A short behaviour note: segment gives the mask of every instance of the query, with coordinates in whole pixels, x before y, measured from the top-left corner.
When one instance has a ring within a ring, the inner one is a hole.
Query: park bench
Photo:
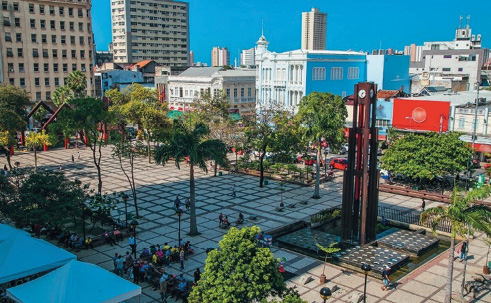
[[[290,208],[295,208],[296,204],[297,203],[291,203],[293,204],[288,204],[287,207]]]
[[[275,211],[282,212],[284,209],[284,207],[277,207],[276,206]]]

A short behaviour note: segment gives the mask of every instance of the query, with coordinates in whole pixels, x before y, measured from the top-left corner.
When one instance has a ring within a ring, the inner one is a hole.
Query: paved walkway
[[[189,279],[197,267],[202,269],[206,258],[205,249],[215,247],[226,231],[218,228],[218,213],[222,212],[229,217],[230,222],[237,220],[238,213],[242,212],[246,218],[253,214],[259,217],[257,221],[246,220],[245,226],[257,225],[266,231],[295,222],[319,211],[341,203],[341,172],[336,172],[337,177],[335,181],[322,184],[321,199],[316,200],[310,199],[314,188],[288,184],[284,185],[283,198],[284,203],[296,203],[308,199],[308,205],[298,205],[294,208],[287,208],[281,213],[274,210],[279,205],[281,193],[279,184],[271,181],[269,185],[262,188],[258,187],[259,179],[255,177],[225,173],[217,178],[196,169],[196,203],[200,236],[190,238],[185,235],[189,228],[188,215],[182,216],[182,238],[190,241],[196,248],[196,253],[189,258],[183,272],[174,264],[169,273],[176,274],[184,273]],[[189,195],[188,166],[184,163],[179,171],[172,162],[164,167],[149,163],[144,159],[137,159],[135,171],[135,178],[138,188],[139,211],[143,219],[139,220],[137,239],[139,249],[155,244],[167,242],[172,245],[177,244],[178,233],[177,226],[177,217],[172,209],[174,200],[177,194],[182,201]],[[446,254],[437,258],[400,280],[396,289],[388,292],[380,291],[381,282],[370,277],[367,286],[367,302],[443,302],[447,260]],[[288,285],[295,287],[307,302],[321,302],[319,291],[324,285],[319,284],[319,277],[324,267],[322,262],[284,249],[272,248],[276,257],[283,257],[287,259],[286,270],[295,273],[295,277],[288,281]],[[47,152],[39,152],[39,168],[58,169],[61,164],[67,177],[80,179],[84,183],[90,183],[94,188],[97,184],[97,174],[91,158],[90,149],[81,149],[81,159],[77,159],[77,151],[73,149],[69,150],[58,149]],[[351,272],[329,264],[326,268],[327,286],[340,288],[332,294],[337,302],[350,302],[363,292],[364,277],[360,274]],[[103,177],[103,191],[108,193],[125,191],[129,185],[116,160],[111,158],[111,148],[107,147],[103,149],[102,169]],[[108,270],[112,270],[112,257],[115,252],[122,253],[130,249],[125,241],[119,246],[100,246],[95,249],[77,253],[79,260],[96,264]],[[471,273],[482,273],[487,251],[482,239],[472,240],[468,270],[468,280]],[[380,193],[381,205],[404,210],[418,210],[422,200],[384,193]],[[142,283],[143,291],[140,302],[158,302],[159,294],[146,283]],[[22,166],[33,165],[33,155],[20,153],[13,156],[13,161],[20,161]],[[462,279],[462,263],[455,262],[454,290],[459,290]],[[480,298],[480,302],[491,302],[491,296],[486,294]],[[124,204],[118,204],[122,220],[124,216]],[[237,194],[236,198],[231,197],[232,187],[235,183]],[[131,200],[127,202],[129,211],[133,213],[134,209]],[[427,202],[427,208],[438,203]],[[75,158],[75,163],[71,162],[72,153]]]

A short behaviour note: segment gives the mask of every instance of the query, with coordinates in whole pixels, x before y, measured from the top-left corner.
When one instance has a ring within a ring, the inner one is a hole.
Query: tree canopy
[[[431,180],[436,176],[441,176],[445,174],[450,174],[454,175],[465,170],[470,157],[473,155],[468,143],[459,140],[460,133],[445,133],[441,134],[435,133],[426,133],[424,134],[407,134],[395,140],[391,146],[385,152],[381,159],[381,167],[394,173],[398,173],[414,179],[424,179]]]
[[[259,248],[256,242],[256,237],[260,232],[259,227],[253,226],[240,229],[232,227],[219,243],[219,248],[210,252],[206,260],[205,269],[197,285],[193,289],[188,299],[190,303],[212,303],[216,302],[231,303],[241,303],[258,302],[272,296],[281,296],[286,295],[287,288],[281,275],[278,270],[278,263],[269,248]],[[286,302],[303,302],[298,300]]]

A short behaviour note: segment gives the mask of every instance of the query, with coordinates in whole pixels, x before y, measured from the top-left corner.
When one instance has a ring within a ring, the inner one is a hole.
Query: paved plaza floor
[[[271,181],[264,188],[258,188],[259,178],[225,172],[221,177],[195,169],[196,179],[196,200],[198,229],[201,235],[189,238],[186,233],[189,229],[189,215],[183,214],[181,225],[182,235],[185,241],[189,240],[196,247],[195,254],[189,257],[182,271],[175,263],[169,271],[173,274],[184,273],[189,279],[198,267],[203,271],[207,248],[215,248],[227,230],[218,228],[218,216],[220,212],[229,217],[229,222],[235,222],[240,212],[244,213],[246,226],[258,225],[265,232],[303,219],[323,209],[341,204],[341,172],[337,171],[335,181],[321,184],[321,199],[311,199],[314,187],[286,184],[282,196],[286,204],[308,201],[306,205],[297,204],[295,208],[285,208],[282,213],[275,210],[279,205],[281,193],[279,183]],[[140,217],[137,239],[139,249],[155,244],[177,244],[178,232],[178,220],[172,207],[174,199],[179,196],[182,202],[189,193],[189,167],[183,163],[179,171],[172,161],[164,166],[149,164],[147,159],[138,159],[135,168]],[[444,286],[446,279],[447,254],[443,254],[398,281],[396,288],[388,292],[381,291],[381,280],[368,277],[367,292],[367,302],[442,302],[445,294]],[[287,261],[284,269],[296,275],[286,283],[296,288],[305,301],[321,303],[319,292],[323,285],[318,282],[324,266],[322,262],[275,246],[272,250],[276,258],[285,257]],[[81,158],[77,160],[77,151],[60,149],[37,153],[39,168],[58,169],[61,164],[64,173],[71,178],[76,178],[95,187],[97,183],[97,176],[89,148],[80,150]],[[362,275],[328,264],[325,271],[330,289],[335,286],[339,289],[334,292],[332,302],[351,302],[363,292],[364,279]],[[130,195],[128,180],[120,170],[118,160],[111,158],[111,148],[107,147],[103,149],[102,169],[103,179],[103,191],[109,193],[126,191]],[[126,240],[113,247],[106,245],[76,253],[79,260],[96,264],[108,270],[114,269],[111,258],[115,252],[122,253],[130,250]],[[474,273],[481,273],[486,257],[487,249],[481,236],[471,241],[467,271],[467,280]],[[383,206],[405,210],[419,210],[422,200],[380,192],[380,202]],[[143,290],[141,302],[159,302],[160,295],[146,283],[141,283]],[[34,161],[32,153],[17,153],[12,161],[19,161],[22,166],[32,165]],[[455,261],[454,291],[460,291],[463,264]],[[487,293],[479,297],[479,302],[491,302],[491,295]],[[122,220],[124,217],[124,203],[118,205]],[[132,214],[134,210],[131,199],[128,203],[128,209]],[[237,194],[236,199],[231,196],[234,183]],[[258,219],[254,221],[247,219],[251,215],[257,215]],[[427,201],[427,208],[438,204]],[[136,298],[127,302],[140,302]],[[70,161],[73,154],[76,162]]]

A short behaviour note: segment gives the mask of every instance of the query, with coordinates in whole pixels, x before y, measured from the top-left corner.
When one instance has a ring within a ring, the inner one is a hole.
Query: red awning
[[[484,144],[480,144],[476,143],[474,145],[474,149],[479,152],[487,153],[491,153],[491,145]],[[471,142],[470,144],[469,142],[469,146],[472,146]]]

